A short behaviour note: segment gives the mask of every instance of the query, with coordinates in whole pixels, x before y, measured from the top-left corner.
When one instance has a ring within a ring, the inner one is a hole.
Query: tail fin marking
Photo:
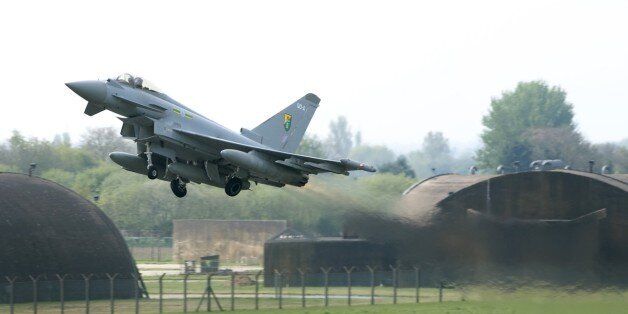
[[[309,93],[256,127],[251,131],[260,137],[260,143],[269,147],[286,152],[293,153],[298,147],[313,116],[320,102],[320,98],[313,94]]]

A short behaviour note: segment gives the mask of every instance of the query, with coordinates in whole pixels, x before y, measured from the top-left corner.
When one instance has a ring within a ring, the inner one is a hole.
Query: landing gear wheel
[[[158,172],[157,168],[153,165],[152,165],[148,167],[147,174],[148,178],[152,180],[157,178],[158,176]]]
[[[186,186],[184,182],[183,182],[179,179],[173,179],[170,184],[172,192],[174,193],[174,195],[180,198],[186,196],[187,192]]]
[[[225,186],[225,190],[226,194],[232,197],[233,197],[239,194],[242,189],[243,185],[243,183],[241,179],[235,177],[228,180]]]

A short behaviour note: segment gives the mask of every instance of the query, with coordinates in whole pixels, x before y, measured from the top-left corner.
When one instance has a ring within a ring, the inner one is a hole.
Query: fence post
[[[59,280],[59,288],[60,306],[60,310],[61,314],[64,314],[65,310],[64,297],[64,280],[67,276],[67,274],[61,276],[58,274],[56,274],[56,276]]]
[[[230,294],[231,302],[230,307],[231,311],[234,311],[235,309],[235,282],[236,272],[232,272],[231,277],[230,290]]]
[[[38,310],[38,286],[37,284],[39,277],[40,276],[32,277],[30,274],[29,277],[31,280],[33,284],[33,313],[36,314],[37,314]]]
[[[84,283],[85,291],[84,290],[85,298],[86,309],[85,313],[88,314],[90,313],[90,279],[92,276],[92,274],[84,275],[86,274],[81,274],[82,278],[84,279]]]
[[[326,268],[326,269],[321,267],[321,269],[324,275],[324,301],[325,307],[327,307],[329,303],[328,302],[328,279],[328,275],[331,270],[331,268]]]
[[[396,304],[397,302],[397,278],[398,274],[397,273],[398,267],[396,268],[391,265],[389,265],[389,266],[392,271],[393,279],[393,304]]]
[[[189,275],[190,274],[186,274],[184,275],[183,286],[183,297],[184,313],[187,313],[187,283]]]
[[[275,269],[275,276],[276,294],[278,288],[278,308],[281,309],[282,309],[282,290],[283,286],[282,277],[282,273],[281,273]]]
[[[368,265],[365,267],[369,270],[370,274],[370,304],[373,305],[374,305],[374,301],[375,283],[375,268],[377,267],[372,268]]]
[[[275,269],[273,272],[273,284],[275,299],[279,298],[278,297],[278,289],[277,276],[277,272]]]
[[[443,298],[443,292],[444,282],[442,281],[440,282],[439,291],[439,302],[442,302]]]
[[[352,267],[348,268],[347,267],[343,267],[345,271],[347,274],[348,295],[348,300],[347,298],[348,306],[351,306],[351,302],[352,286],[352,279],[351,274],[354,269],[353,265]]]
[[[112,276],[108,273],[106,273],[106,275],[109,279],[110,287],[110,313],[113,314],[114,314],[115,310],[115,304],[114,289],[114,285],[115,279],[118,275],[117,273]]]
[[[5,276],[6,280],[8,281],[10,285],[9,290],[10,288],[9,295],[9,304],[10,314],[14,314],[14,284],[17,279],[17,277],[11,277]]]
[[[132,272],[131,277],[133,278],[134,290],[135,311],[135,314],[139,314],[139,291],[138,278],[136,274]]]
[[[262,273],[262,271],[258,271],[258,272],[255,276],[255,310],[258,310],[259,308],[259,278]]]
[[[415,303],[419,303],[420,301],[419,288],[420,290],[420,268],[416,266],[414,266],[415,276]]]
[[[216,273],[212,273],[208,275],[207,284],[208,289],[207,292],[208,297],[207,308],[207,312],[211,311],[211,297],[213,297],[219,310],[223,312],[223,309],[218,299],[218,298],[211,287],[211,279],[215,274]],[[200,303],[199,306],[200,308]]]
[[[159,293],[158,308],[159,314],[163,313],[163,279],[166,274],[164,272],[159,278],[158,282],[159,288]]]
[[[207,278],[207,294],[208,298],[207,305],[207,312],[211,312],[211,294],[210,294],[212,290],[211,285],[211,281],[213,274],[209,274]]]
[[[297,268],[297,272],[298,271],[300,275],[301,287],[301,303],[302,307],[306,307],[305,290],[305,271],[299,268]]]

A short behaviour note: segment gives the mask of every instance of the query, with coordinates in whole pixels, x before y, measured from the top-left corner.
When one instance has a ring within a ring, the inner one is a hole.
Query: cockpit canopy
[[[124,83],[129,85],[133,87],[145,89],[156,92],[161,93],[160,89],[159,89],[153,84],[147,80],[144,79],[138,76],[134,76],[128,73],[126,73],[119,75],[115,80],[118,82]]]

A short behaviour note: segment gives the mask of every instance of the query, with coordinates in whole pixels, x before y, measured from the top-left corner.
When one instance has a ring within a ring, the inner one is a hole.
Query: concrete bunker
[[[92,299],[109,298],[109,281],[106,274],[118,274],[114,282],[115,298],[132,298],[138,283],[132,276],[139,276],[134,261],[123,238],[113,223],[96,205],[70,190],[58,184],[41,178],[12,173],[0,173],[0,246],[3,251],[0,255],[0,302],[9,302],[11,292],[9,280],[14,281],[13,290],[13,302],[31,301],[33,297],[33,278],[37,278],[37,297],[39,301],[59,300],[60,281],[57,275],[64,277],[64,297],[68,300],[85,298],[85,279],[80,275],[91,275],[89,292]]]

